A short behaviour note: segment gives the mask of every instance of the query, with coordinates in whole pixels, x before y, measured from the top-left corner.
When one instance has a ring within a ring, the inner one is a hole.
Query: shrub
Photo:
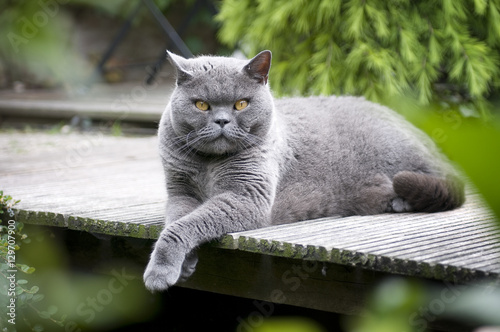
[[[372,100],[382,102],[401,95],[412,96],[423,106],[435,101],[459,108],[468,115],[487,115],[488,99],[499,89],[500,0],[445,0],[437,2],[430,0],[415,1],[405,0],[384,1],[380,0],[354,0],[350,1],[332,0],[227,0],[222,3],[217,19],[223,24],[218,37],[230,46],[242,48],[249,56],[267,47],[273,51],[272,84],[273,90],[280,95],[344,94],[363,95]]]

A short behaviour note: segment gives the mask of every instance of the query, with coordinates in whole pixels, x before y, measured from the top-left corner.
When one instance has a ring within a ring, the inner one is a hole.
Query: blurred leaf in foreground
[[[309,319],[304,318],[300,317],[271,317],[273,318],[262,319],[264,320],[257,323],[250,320],[248,321],[242,321],[240,325],[237,329],[238,332],[244,332],[248,331],[257,332],[325,332],[325,329],[323,328],[317,323]]]
[[[414,326],[410,325],[410,318],[417,308],[425,303],[426,295],[421,284],[400,278],[391,278],[386,280],[376,288],[368,302],[368,305],[361,317],[352,317],[347,320],[348,331],[353,332],[412,332],[416,331]]]
[[[481,121],[472,121],[468,119],[460,117],[451,113],[443,113],[440,115],[432,115],[422,124],[422,128],[438,143],[446,154],[455,162],[459,165],[480,192],[495,214],[500,218],[500,176],[499,172],[500,158],[500,124],[494,121],[486,123]]]

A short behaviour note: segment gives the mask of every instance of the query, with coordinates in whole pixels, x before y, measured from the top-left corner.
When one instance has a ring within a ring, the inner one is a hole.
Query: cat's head
[[[242,60],[233,58],[204,56],[192,59],[186,59],[168,52],[168,58],[176,70],[177,76],[177,84],[170,101],[170,120],[174,130],[180,146],[187,150],[213,155],[231,154],[259,144],[267,134],[271,126],[273,114],[273,100],[267,84],[268,75],[271,63],[271,51],[263,51],[250,60]]]

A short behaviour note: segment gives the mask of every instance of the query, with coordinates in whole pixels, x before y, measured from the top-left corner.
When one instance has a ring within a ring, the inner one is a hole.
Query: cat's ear
[[[192,75],[185,69],[186,65],[185,66],[186,59],[182,57],[170,52],[167,49],[167,57],[170,62],[174,67],[176,71],[176,76],[177,84],[179,85],[192,78]]]
[[[271,64],[271,57],[272,59],[271,51],[265,50],[258,54],[245,65],[244,70],[251,78],[253,78],[262,84],[267,84],[269,72]]]

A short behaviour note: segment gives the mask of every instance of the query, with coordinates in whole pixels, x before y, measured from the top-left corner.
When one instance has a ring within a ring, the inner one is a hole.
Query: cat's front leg
[[[168,225],[187,215],[196,209],[200,204],[201,206],[201,201],[196,198],[195,195],[185,194],[174,194],[168,191],[168,199],[166,209],[166,218],[165,222],[167,226]]]
[[[174,193],[172,189],[169,193],[169,199],[167,203],[165,227],[156,243],[151,257],[144,274],[144,280],[147,288],[153,291],[166,289],[177,282],[181,274],[185,280],[193,272],[197,261],[195,250],[188,255],[189,250],[176,243],[175,238],[170,238],[170,233],[167,229],[179,219],[187,215],[197,208],[201,203],[192,195],[183,195]]]
[[[259,191],[256,196],[240,195],[230,192],[225,192],[209,200],[189,214],[166,226],[159,237],[144,275],[145,286],[152,291],[164,290],[175,284],[181,277],[184,268],[188,274],[193,272],[195,260],[189,254],[201,244],[219,237],[227,233],[259,227],[269,222],[271,202],[270,195],[261,196]]]

